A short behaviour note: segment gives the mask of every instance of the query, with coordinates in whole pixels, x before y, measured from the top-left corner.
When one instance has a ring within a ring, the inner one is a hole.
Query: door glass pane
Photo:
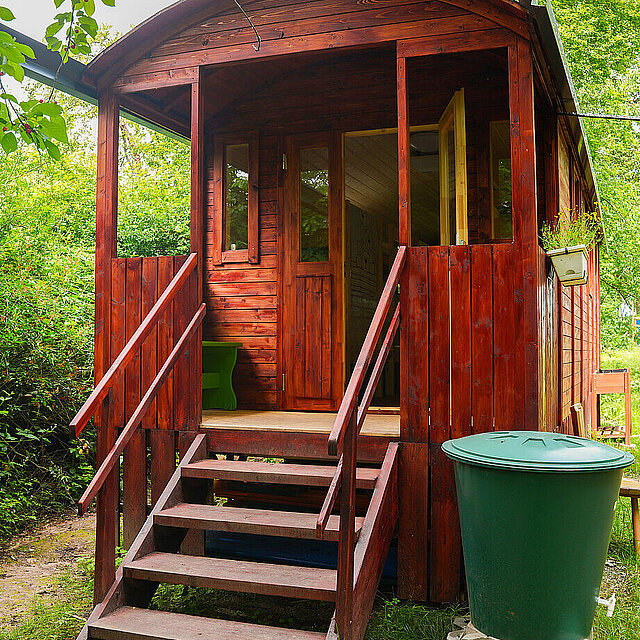
[[[249,145],[245,144],[225,146],[225,191],[224,214],[224,250],[227,251],[248,249],[249,182]]]
[[[510,129],[509,122],[491,122],[490,127],[491,171],[492,203],[492,239],[511,239],[513,235],[512,196],[511,156],[510,141]]]
[[[300,262],[325,262],[329,260],[329,210],[328,206],[329,176],[328,147],[300,149],[300,213],[299,217],[300,235]]]
[[[454,128],[451,126],[447,133],[447,152],[448,174],[448,195],[449,232],[450,244],[457,244],[456,206],[456,165]]]
[[[411,205],[411,221],[412,244],[416,246],[440,245],[439,223],[440,199],[439,134],[435,131],[415,131],[410,134]]]

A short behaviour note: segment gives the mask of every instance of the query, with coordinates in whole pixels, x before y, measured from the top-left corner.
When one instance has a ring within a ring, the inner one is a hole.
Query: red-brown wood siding
[[[125,548],[129,546],[146,519],[147,509],[147,487],[150,486],[152,505],[159,496],[175,467],[176,455],[176,434],[172,429],[194,429],[196,412],[193,402],[195,395],[191,390],[194,383],[191,376],[193,351],[193,346],[176,365],[174,372],[164,384],[142,423],[141,428],[124,451],[123,476],[123,532]],[[121,258],[112,260],[111,333],[111,360],[114,360],[168,285],[185,260],[184,256],[169,257]],[[195,287],[197,274],[194,272],[158,324],[158,328],[150,334],[114,388],[111,418],[116,429],[123,428],[166,359],[195,311],[196,304]]]
[[[460,6],[463,2],[420,2],[416,0],[378,0],[371,2],[356,0],[280,0],[276,3],[265,0],[258,0],[247,7],[262,39],[260,51],[256,52],[249,46],[256,42],[253,30],[235,6],[228,6],[213,12],[210,19],[199,22],[155,47],[126,70],[116,84],[124,86],[157,80],[159,74],[170,74],[168,82],[172,82],[172,76],[189,75],[193,67],[250,58],[268,57],[307,51],[316,51],[422,37],[434,34],[467,34],[474,31],[489,32],[505,25],[528,38],[525,12],[496,2],[487,7],[469,1],[470,11]]]
[[[412,587],[402,596],[443,601],[454,600],[460,589],[461,561],[452,465],[441,453],[441,444],[447,439],[484,431],[519,428],[524,411],[524,395],[521,391],[523,344],[519,339],[516,319],[522,312],[522,297],[517,277],[519,262],[515,244],[448,247],[413,247],[409,249],[407,266],[411,291],[402,314],[408,321],[403,330],[408,333],[409,368],[414,374],[410,382],[410,418],[407,432],[401,438],[412,445],[405,455],[408,464],[414,466],[421,457],[422,446],[428,447],[430,462],[429,476],[421,483],[430,487],[426,517],[419,518],[420,511],[401,514],[401,528],[404,523],[415,538],[427,539],[425,527],[430,529],[429,585],[416,575],[413,584],[405,578],[402,582]],[[422,569],[425,563],[416,557],[414,565]],[[406,559],[406,553],[401,541],[399,553]],[[405,559],[402,564],[408,571],[412,565]]]

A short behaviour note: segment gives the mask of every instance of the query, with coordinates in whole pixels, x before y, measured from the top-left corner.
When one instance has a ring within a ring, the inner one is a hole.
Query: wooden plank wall
[[[212,155],[207,160],[207,203],[205,225],[205,249],[204,300],[207,305],[207,314],[204,330],[204,339],[242,342],[243,346],[239,351],[237,364],[234,374],[234,385],[241,407],[274,408],[277,402],[276,383],[277,377],[278,267],[277,219],[278,201],[278,152],[276,135],[260,136],[259,149],[259,258],[258,264],[230,263],[218,268],[213,263],[213,244],[217,235],[214,225],[215,200],[213,196],[216,178]]]
[[[426,539],[429,530],[430,547],[428,552],[429,583],[424,572],[425,561],[415,558],[411,563],[404,555],[401,564],[409,574],[415,567],[416,575],[402,575],[402,597],[439,602],[455,601],[461,588],[462,562],[452,463],[442,454],[441,444],[448,439],[479,432],[521,428],[525,412],[523,385],[523,342],[519,337],[522,312],[522,286],[517,253],[514,244],[443,247],[413,247],[409,250],[407,267],[410,286],[407,307],[402,309],[403,317],[407,318],[409,368],[412,372],[409,394],[409,416],[407,432],[402,434],[403,464],[415,466],[417,480],[421,477],[420,469],[428,468],[427,475],[399,494],[410,496],[411,508],[401,509],[401,533],[400,554],[417,552],[410,540]],[[427,505],[421,504],[425,494],[429,496]]]
[[[125,450],[123,465],[123,544],[128,549],[146,519],[148,507],[148,487],[150,491],[151,506],[156,501],[174,470],[176,461],[177,433],[197,429],[194,385],[197,379],[193,372],[193,351],[191,347],[179,361],[144,418],[140,429]],[[111,343],[112,359],[115,359],[185,261],[187,256],[117,258],[112,260]],[[195,312],[197,275],[195,271],[177,296],[117,383],[112,411],[113,423],[117,429],[123,428]]]
[[[593,424],[594,414],[593,372],[600,368],[600,348],[599,344],[600,310],[599,271],[598,248],[589,255],[589,281],[587,285],[576,287],[565,287],[555,280],[554,286],[558,292],[559,323],[560,327],[559,348],[561,359],[558,369],[559,386],[558,390],[559,408],[553,419],[547,420],[547,427],[573,434],[570,410],[572,404],[581,403],[585,409],[585,420],[587,425]],[[571,211],[593,206],[590,202],[570,144],[561,130],[559,134],[558,154],[559,174],[559,199],[560,211]]]

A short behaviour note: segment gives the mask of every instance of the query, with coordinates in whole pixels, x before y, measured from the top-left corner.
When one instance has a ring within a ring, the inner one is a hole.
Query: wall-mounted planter
[[[547,251],[547,254],[550,258],[560,281],[565,286],[574,286],[587,284],[588,280],[588,253],[585,245],[577,245],[579,246],[568,247]]]

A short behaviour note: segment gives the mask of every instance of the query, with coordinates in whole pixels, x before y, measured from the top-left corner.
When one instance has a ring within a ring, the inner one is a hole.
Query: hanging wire
[[[572,112],[558,112],[558,115],[567,116],[586,118],[603,119],[625,121],[636,122],[640,122],[640,116],[631,116],[608,114],[579,113]]]
[[[261,47],[261,38],[253,22],[243,7],[238,0],[233,0],[239,9],[243,14],[251,26],[256,36],[257,44],[254,44],[253,47],[256,52],[259,52]]]

